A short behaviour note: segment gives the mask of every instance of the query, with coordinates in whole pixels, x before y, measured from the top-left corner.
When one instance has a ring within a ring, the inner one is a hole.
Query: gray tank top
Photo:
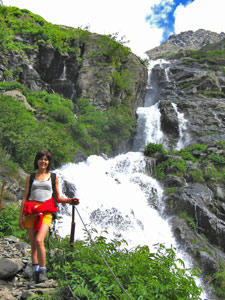
[[[29,200],[34,201],[44,202],[52,197],[52,192],[53,194],[51,179],[50,179],[46,181],[41,181],[34,179],[34,180],[31,187],[31,191],[30,195]]]

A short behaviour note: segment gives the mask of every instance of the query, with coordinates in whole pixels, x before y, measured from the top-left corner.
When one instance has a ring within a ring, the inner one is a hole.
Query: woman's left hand
[[[71,200],[70,203],[72,205],[78,205],[80,203],[79,199],[74,197],[74,198],[69,199]]]

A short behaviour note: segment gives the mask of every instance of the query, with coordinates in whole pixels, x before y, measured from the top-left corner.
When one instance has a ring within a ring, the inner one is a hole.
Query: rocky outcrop
[[[11,50],[7,54],[0,50],[0,81],[11,81],[16,80],[32,91],[40,91],[45,90],[51,93],[57,93],[64,98],[71,99],[76,107],[76,100],[81,97],[89,99],[92,105],[101,110],[106,110],[115,100],[119,103],[126,100],[135,113],[137,107],[143,105],[146,81],[147,79],[147,69],[137,56],[131,53],[127,54],[121,61],[121,69],[126,70],[129,75],[128,81],[129,85],[128,89],[117,90],[113,83],[113,74],[115,71],[115,67],[109,59],[102,54],[96,54],[102,51],[100,41],[102,37],[99,35],[90,33],[88,39],[83,43],[78,44],[79,53],[72,52],[62,53],[51,45],[40,41],[36,42],[35,48],[25,53]],[[20,41],[24,44],[33,44],[29,37],[24,36],[20,36]]]
[[[21,242],[16,238],[12,236],[0,239],[0,299],[11,299],[9,300],[27,299],[33,296],[40,296],[45,293],[50,294],[57,291],[58,287],[57,283],[52,279],[49,280],[43,283],[35,284],[32,279],[32,265],[30,255],[31,251],[30,247],[27,243]]]
[[[198,266],[202,271],[202,279],[208,289],[213,281],[213,283],[217,281],[217,275],[222,272],[225,259],[225,184],[223,177],[224,168],[221,163],[220,172],[220,176],[215,167],[206,159],[210,154],[225,160],[225,150],[224,145],[215,142],[208,145],[205,151],[193,149],[190,153],[199,159],[193,160],[186,159],[186,166],[182,173],[175,164],[168,164],[165,170],[165,175],[160,181],[164,190],[163,201],[164,205],[162,212],[164,216],[170,224],[179,249],[184,253],[188,253],[192,259],[193,265]],[[157,154],[154,156],[155,168],[161,163],[171,161],[179,163],[183,157],[169,154]],[[212,299],[225,299],[222,297],[214,298],[212,295]],[[213,292],[214,296],[217,293]],[[221,285],[217,283],[214,285]]]
[[[197,50],[202,48],[207,45],[212,43],[216,43],[224,39],[225,37],[225,33],[221,32],[223,33],[217,34],[217,33],[202,29],[200,29],[194,32],[190,30],[176,35],[171,35],[167,41],[163,43],[159,46],[152,49],[146,52],[150,59],[156,59],[173,55],[177,53],[182,53],[186,50]]]
[[[176,142],[179,136],[177,112],[174,109],[173,103],[176,104],[178,112],[183,114],[185,119],[187,120],[186,127],[184,134],[186,134],[185,145],[197,143],[207,143],[224,139],[225,135],[225,77],[221,76],[219,72],[208,70],[202,70],[202,64],[197,65],[197,62],[194,68],[186,67],[182,65],[182,59],[180,60],[164,61],[160,60],[154,67],[151,74],[152,88],[155,95],[157,95],[155,102],[160,101],[159,107],[161,115],[161,128],[164,134],[164,140],[170,149]]]
[[[225,139],[225,79],[223,71],[225,63],[224,55],[217,55],[204,52],[206,50],[219,50],[224,51],[224,32],[220,35],[200,30],[194,33],[190,31],[172,37],[159,47],[148,52],[150,58],[158,58],[151,72],[151,92],[154,96],[154,103],[158,102],[158,106],[161,116],[161,129],[163,133],[163,143],[167,150],[177,150],[179,140],[182,148],[196,144],[208,146],[206,151],[193,150],[192,154],[197,160],[186,160],[186,170],[181,172],[172,164],[167,167],[161,183],[164,189],[164,200],[165,204],[164,213],[170,224],[180,248],[190,254],[195,265],[199,266],[203,272],[206,283],[210,282],[205,279],[211,277],[210,283],[216,281],[216,273],[222,271],[221,267],[225,261],[225,183],[223,178],[225,155],[224,143]],[[177,162],[181,159],[181,156],[167,154],[154,157],[157,166],[161,163],[170,160]],[[219,165],[220,175],[216,174],[216,170],[206,158],[212,155],[220,160]],[[201,49],[201,53],[195,52],[195,57],[186,49]],[[166,56],[171,59],[161,59]],[[220,294],[219,299],[224,299]],[[217,44],[209,44],[215,42]]]

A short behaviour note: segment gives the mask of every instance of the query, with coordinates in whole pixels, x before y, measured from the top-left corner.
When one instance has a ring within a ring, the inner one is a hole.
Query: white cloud
[[[3,0],[4,4],[28,9],[32,12],[41,16],[46,20],[52,23],[65,25],[73,27],[82,27],[89,26],[89,31],[104,34],[108,34],[119,33],[119,38],[125,36],[125,41],[127,40],[131,41],[127,45],[133,52],[142,57],[145,57],[144,52],[154,47],[158,46],[162,37],[162,30],[158,29],[151,29],[148,23],[145,19],[152,5],[159,1],[157,0],[96,0],[62,0],[64,1],[56,0]]]
[[[157,0],[159,1],[155,1],[154,5],[151,6],[151,11],[148,15],[150,23],[153,27],[157,27],[158,25],[156,24],[162,20],[166,21],[168,13],[172,10],[172,5],[173,7],[174,1],[172,0]],[[155,10],[155,8],[157,10],[157,14]]]
[[[224,32],[225,30],[224,5],[224,1],[220,0],[196,0],[185,7],[182,5],[178,6],[175,12],[175,33],[177,34],[184,31],[191,30],[195,31],[199,29],[204,29],[219,33]]]

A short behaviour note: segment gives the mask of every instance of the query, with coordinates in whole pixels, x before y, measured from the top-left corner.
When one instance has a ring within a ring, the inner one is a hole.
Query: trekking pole
[[[1,195],[0,204],[0,213],[2,209],[2,204],[4,192],[5,182],[5,180],[3,180],[2,185]]]
[[[75,238],[75,204],[72,204],[72,219],[71,228],[70,241],[70,245],[72,248]]]

